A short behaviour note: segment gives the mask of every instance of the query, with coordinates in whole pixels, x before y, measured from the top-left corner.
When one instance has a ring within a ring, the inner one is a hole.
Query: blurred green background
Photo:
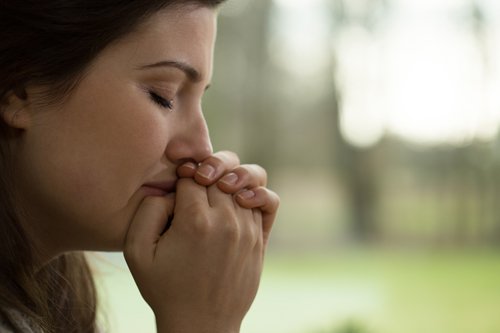
[[[215,149],[237,151],[244,163],[258,163],[268,169],[271,188],[281,195],[282,203],[273,234],[259,295],[245,321],[241,333],[500,333],[500,134],[500,1],[492,0],[230,0],[220,15],[213,84],[205,99],[205,111]],[[153,316],[138,293],[120,255],[106,255],[98,261],[101,298],[111,332],[155,332]]]

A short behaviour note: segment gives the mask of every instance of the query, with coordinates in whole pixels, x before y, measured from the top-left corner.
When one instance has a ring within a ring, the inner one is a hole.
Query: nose
[[[207,125],[201,109],[185,119],[182,120],[176,128],[173,137],[167,145],[166,151],[166,155],[169,160],[174,163],[179,164],[187,160],[193,160],[199,163],[214,153],[212,146]]]

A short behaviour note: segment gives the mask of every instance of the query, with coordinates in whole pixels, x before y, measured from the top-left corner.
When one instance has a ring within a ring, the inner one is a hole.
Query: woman
[[[211,81],[213,49],[216,31],[216,8],[222,0],[146,0],[130,1],[108,0],[1,0],[0,5],[0,149],[1,155],[0,234],[1,240],[0,307],[3,331],[24,332],[96,332],[96,297],[92,276],[82,251],[124,251],[125,257],[140,291],[155,313],[158,332],[237,332],[257,290],[264,253],[279,201],[277,195],[266,188],[266,174],[259,166],[241,165],[234,154],[227,152],[213,154],[201,106],[201,97]]]

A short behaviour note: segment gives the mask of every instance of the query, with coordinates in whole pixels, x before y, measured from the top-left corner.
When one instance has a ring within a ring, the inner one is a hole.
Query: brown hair
[[[76,86],[81,75],[95,57],[110,43],[131,32],[148,17],[159,10],[172,6],[195,5],[215,7],[224,0],[43,0],[0,0],[0,112],[8,93],[13,92],[21,98],[26,98],[25,88],[31,85],[49,87],[48,96],[51,100],[63,98]],[[83,253],[74,252],[59,256],[43,266],[38,261],[27,235],[19,222],[20,215],[14,208],[14,200],[12,196],[13,176],[12,160],[15,153],[9,144],[17,135],[0,119],[0,315],[16,331],[20,331],[8,310],[14,310],[26,316],[47,333],[96,332],[96,292],[91,271]]]

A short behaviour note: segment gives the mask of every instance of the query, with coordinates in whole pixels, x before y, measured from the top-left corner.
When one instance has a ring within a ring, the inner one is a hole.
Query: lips
[[[159,196],[164,196],[170,193],[175,192],[176,184],[176,180],[172,180],[170,181],[166,181],[152,182],[146,183],[141,187],[146,193],[146,195]]]

